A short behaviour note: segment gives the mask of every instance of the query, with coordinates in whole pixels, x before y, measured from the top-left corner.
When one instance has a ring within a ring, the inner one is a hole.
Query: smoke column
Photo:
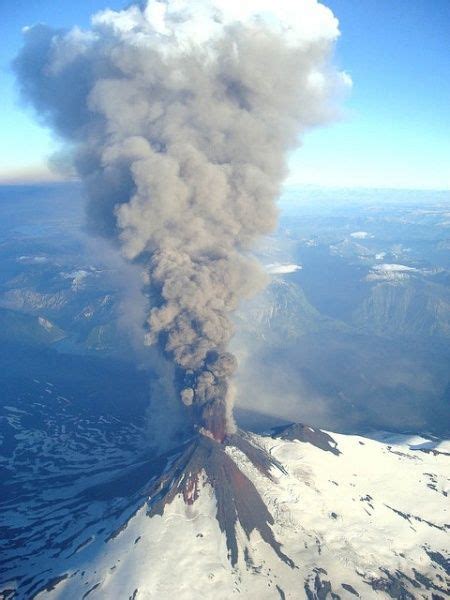
[[[334,117],[329,101],[345,83],[345,76],[330,68],[329,58],[339,27],[331,12],[315,0],[153,0],[116,12],[108,10],[93,16],[91,30],[56,31],[40,24],[26,29],[24,46],[14,65],[23,95],[65,144],[65,152],[85,186],[89,228],[115,242],[125,258],[145,265],[152,304],[146,323],[146,343],[159,345],[175,366],[176,390],[185,406],[188,420],[219,441],[233,429],[231,380],[237,364],[226,348],[233,332],[230,317],[240,300],[253,294],[265,282],[261,269],[248,255],[254,240],[275,228],[277,212],[275,204],[286,170],[287,153],[299,144],[302,132]]]

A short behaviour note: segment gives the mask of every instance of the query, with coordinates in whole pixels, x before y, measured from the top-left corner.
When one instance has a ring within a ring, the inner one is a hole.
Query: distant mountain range
[[[448,258],[449,232],[447,225],[450,202],[441,197],[391,201],[384,199],[377,204],[381,191],[358,203],[353,192],[347,200],[334,191],[325,204],[322,196],[310,203],[284,205],[279,230],[263,243],[258,253],[272,281],[263,293],[240,308],[236,318],[234,349],[240,360],[238,404],[242,410],[262,412],[288,420],[304,420],[326,428],[350,432],[390,427],[400,431],[429,431],[442,435],[449,431],[450,415],[450,274]],[[5,342],[49,346],[60,352],[112,356],[122,360],[142,360],[135,356],[136,341],[129,332],[141,328],[138,310],[130,311],[134,322],[124,318],[123,300],[134,302],[139,292],[139,280],[130,292],[130,282],[118,276],[123,266],[104,243],[88,241],[82,229],[82,205],[77,188],[56,186],[49,188],[0,188],[2,223],[0,227],[0,303],[1,337]],[[284,401],[271,406],[271,396],[282,392]],[[61,203],[62,190],[70,201]]]

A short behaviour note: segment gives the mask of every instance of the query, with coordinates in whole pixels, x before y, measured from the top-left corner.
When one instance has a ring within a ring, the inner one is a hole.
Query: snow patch
[[[86,278],[91,274],[87,271],[82,269],[81,269],[68,273],[62,275],[66,279],[71,279],[72,281],[71,287],[75,291],[81,288],[85,282]]]
[[[372,270],[366,277],[366,281],[401,281],[409,278],[411,274],[420,273],[419,269],[400,264],[390,263],[384,263],[372,266]]]
[[[54,329],[54,325],[49,321],[46,319],[42,317],[38,317],[38,322],[41,327],[42,327],[47,331],[51,331]]]
[[[418,269],[404,265],[398,264],[394,264],[382,263],[384,264],[377,265],[373,267],[373,270],[377,271],[396,272],[405,272],[407,271],[412,272],[416,272],[419,270]]]

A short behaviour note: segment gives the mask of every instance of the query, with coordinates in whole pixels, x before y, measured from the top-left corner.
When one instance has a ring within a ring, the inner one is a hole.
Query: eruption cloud
[[[159,345],[175,366],[177,393],[186,408],[187,420],[219,441],[233,431],[232,406],[233,401],[232,378],[237,366],[235,357],[226,350],[233,332],[231,315],[242,298],[249,297],[263,285],[266,277],[250,253],[254,240],[274,230],[277,214],[275,202],[285,175],[288,153],[299,144],[303,131],[334,118],[333,98],[346,84],[346,76],[330,67],[330,58],[339,25],[330,11],[315,0],[153,0],[116,12],[108,10],[93,16],[91,30],[56,31],[40,24],[26,29],[24,46],[14,65],[23,95],[64,143],[65,153],[86,190],[88,223],[92,230],[114,241],[126,259],[144,264],[151,306],[146,323],[146,342]]]

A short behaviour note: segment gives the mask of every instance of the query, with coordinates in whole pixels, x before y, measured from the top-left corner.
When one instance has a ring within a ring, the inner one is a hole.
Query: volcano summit
[[[449,528],[448,510],[450,442],[400,435],[381,435],[376,439],[325,433],[307,426],[296,425],[277,429],[264,436],[238,432],[221,443],[200,434],[164,456],[149,456],[133,443],[137,430],[131,423],[102,415],[80,421],[62,440],[48,424],[70,431],[71,410],[55,389],[43,408],[20,402],[6,413],[14,434],[4,452],[1,503],[2,526],[0,596],[5,599],[110,599],[191,598],[298,599],[442,599],[449,596]],[[39,452],[40,458],[28,472],[22,461],[31,452]]]

